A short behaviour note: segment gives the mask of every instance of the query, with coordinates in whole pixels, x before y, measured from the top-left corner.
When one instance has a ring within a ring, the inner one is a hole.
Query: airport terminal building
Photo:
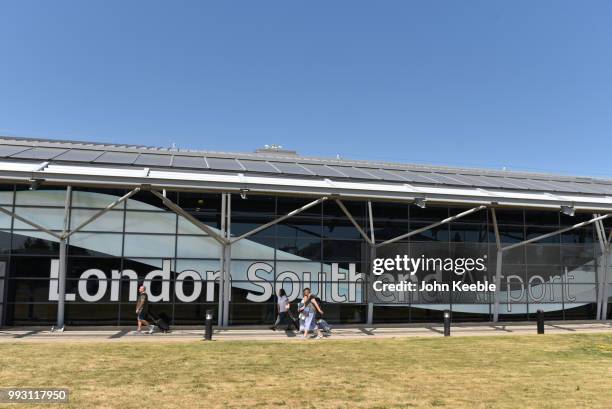
[[[329,323],[356,324],[439,322],[444,310],[451,310],[453,321],[531,321],[538,310],[554,320],[594,320],[612,318],[612,180],[542,174],[305,157],[275,146],[240,154],[165,148],[1,137],[0,146],[0,325],[134,325],[137,287],[144,282],[154,311],[168,315],[173,325],[202,325],[206,310],[213,310],[219,326],[272,324],[275,313],[275,293],[283,287],[294,304],[306,286],[321,299]],[[476,260],[484,267],[459,274],[437,266],[408,273],[395,271],[373,274],[374,260],[399,257],[424,260]],[[468,285],[465,292],[452,287],[411,292],[374,290],[376,282],[448,283],[458,280],[467,285],[482,282],[495,283],[494,292]]]

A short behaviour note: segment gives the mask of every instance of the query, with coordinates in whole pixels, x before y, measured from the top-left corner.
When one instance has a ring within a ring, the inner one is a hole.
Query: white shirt
[[[287,296],[282,296],[278,297],[278,308],[279,312],[286,312],[287,308],[288,299]]]

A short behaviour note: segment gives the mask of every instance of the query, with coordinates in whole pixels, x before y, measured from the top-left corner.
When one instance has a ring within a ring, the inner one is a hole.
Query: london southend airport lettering
[[[205,302],[215,302],[215,285],[220,277],[220,271],[207,271],[202,274],[193,270],[184,270],[174,276],[171,270],[171,260],[163,260],[161,269],[155,269],[146,274],[143,278],[139,278],[137,273],[130,269],[110,271],[110,279],[104,271],[94,268],[87,269],[78,278],[77,294],[83,302],[97,302],[106,299],[112,302],[120,301],[120,284],[123,279],[129,279],[128,301],[134,302],[137,298],[137,289],[140,282],[149,283],[156,282],[160,284],[154,292],[150,285],[146,285],[150,302],[168,302],[171,298],[171,281],[177,301],[187,303],[199,300],[205,285]],[[275,275],[273,266],[265,262],[253,262],[246,269],[246,277],[253,290],[247,292],[246,299],[252,302],[267,302],[281,288],[286,288],[290,302],[299,297],[303,289],[317,282],[330,283],[328,288],[319,289],[324,300],[339,303],[353,303],[358,301],[360,288],[365,278],[364,273],[358,273],[354,263],[349,263],[348,269],[340,269],[338,263],[332,263],[328,272],[303,272],[283,271]],[[58,301],[59,273],[59,260],[53,259],[50,264],[48,300]],[[76,301],[76,293],[65,293],[65,301]],[[87,286],[92,279],[98,282],[96,286]],[[188,279],[193,285],[183,285]]]

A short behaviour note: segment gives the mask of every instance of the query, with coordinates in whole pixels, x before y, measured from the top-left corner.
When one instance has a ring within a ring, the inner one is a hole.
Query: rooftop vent
[[[265,154],[279,155],[288,156],[298,156],[297,151],[284,149],[281,145],[272,144],[270,145],[264,145],[264,147],[255,150],[256,153]]]

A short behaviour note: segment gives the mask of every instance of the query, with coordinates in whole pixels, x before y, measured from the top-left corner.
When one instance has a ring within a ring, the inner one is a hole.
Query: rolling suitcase
[[[156,314],[150,311],[149,315],[151,318],[154,325],[158,327],[158,328],[162,333],[166,333],[170,332],[169,319],[169,317],[164,313]]]

